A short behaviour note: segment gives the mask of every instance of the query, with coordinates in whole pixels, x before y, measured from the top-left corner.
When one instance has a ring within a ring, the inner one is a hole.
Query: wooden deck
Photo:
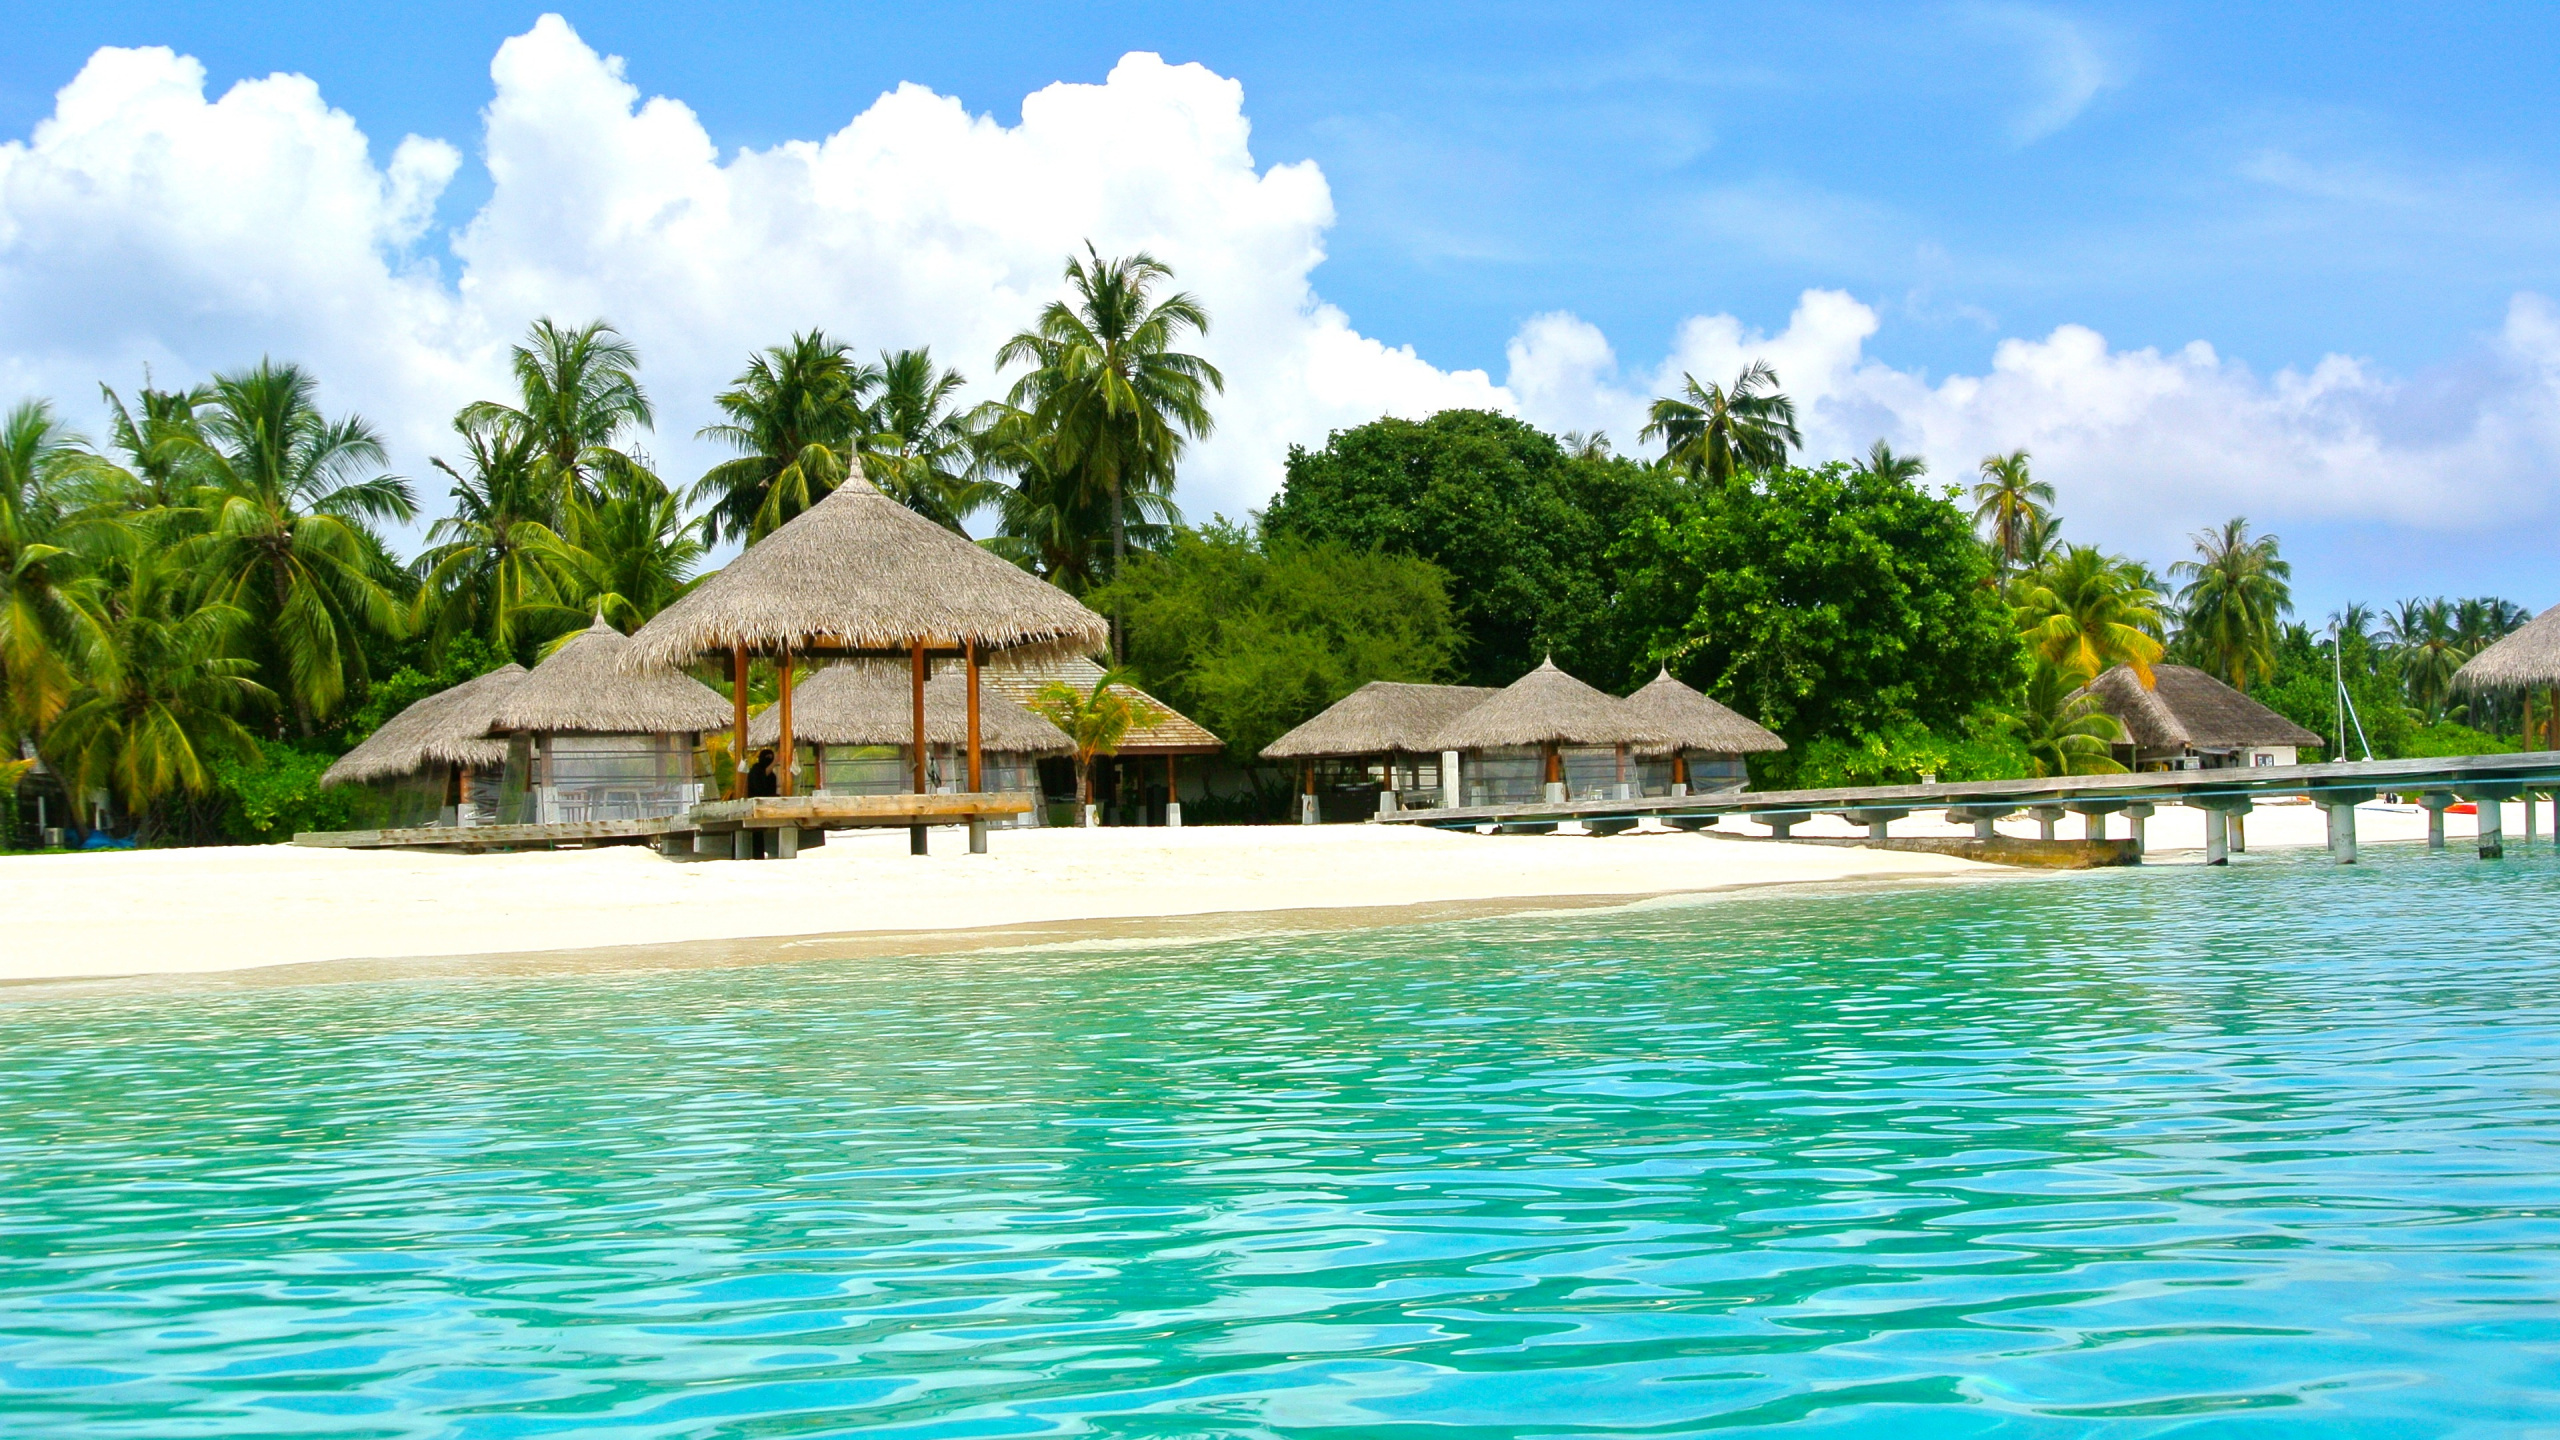
[[[670,853],[708,853],[695,837],[730,835],[742,830],[790,831],[813,836],[835,829],[966,825],[1028,813],[1032,804],[1019,794],[955,793],[842,796],[767,797],[701,803],[676,816],[643,819],[461,827],[439,826],[296,834],[293,844],[317,848],[477,851],[655,843]]]

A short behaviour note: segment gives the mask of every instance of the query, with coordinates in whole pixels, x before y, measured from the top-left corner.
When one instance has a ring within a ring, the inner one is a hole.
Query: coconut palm
[[[1728,388],[1703,383],[1685,372],[1680,396],[1655,399],[1639,440],[1664,439],[1666,463],[1687,474],[1722,483],[1740,471],[1769,469],[1784,463],[1788,450],[1803,445],[1791,399],[1778,391],[1779,377],[1765,361],[1753,361]]]
[[[511,348],[511,368],[520,392],[517,405],[480,401],[464,409],[458,422],[495,430],[513,429],[530,438],[546,476],[564,497],[586,485],[597,468],[608,462],[625,433],[653,425],[652,405],[638,379],[639,353],[607,322],[601,319],[567,330],[546,316],[532,324],[525,342]]]
[[[66,481],[85,456],[78,436],[63,425],[46,401],[24,400],[0,424],[0,738],[7,742],[6,759],[18,759],[20,737],[41,733],[69,700],[79,669],[104,642],[97,584],[75,542]]]
[[[554,588],[572,629],[599,615],[628,634],[689,590],[706,549],[696,526],[687,520],[678,497],[653,473],[635,463],[600,472],[592,495],[573,498],[549,557]]]
[[[2029,452],[2021,448],[2004,455],[1986,456],[1978,468],[1983,478],[1972,490],[1976,524],[1984,528],[2004,570],[2015,572],[2027,565],[2030,535],[2040,526],[2049,527],[2059,524],[2050,517],[2055,494],[2053,485],[2032,478]]]
[[[212,400],[210,387],[163,392],[147,385],[137,393],[138,415],[112,387],[100,386],[109,414],[109,455],[94,456],[79,467],[79,494],[91,514],[152,518],[156,532],[182,513],[201,477],[190,460],[200,439],[195,413]]]
[[[1111,530],[1110,498],[1060,459],[1062,448],[1031,414],[994,404],[983,409],[978,424],[980,459],[986,471],[1011,476],[1013,484],[999,488],[997,533],[981,543],[1021,567],[1077,594],[1099,582],[1105,567],[1104,547]],[[1143,489],[1124,496],[1123,532],[1142,547],[1161,544],[1181,515],[1169,496]]]
[[[701,429],[697,436],[729,445],[740,456],[708,470],[687,497],[710,507],[703,520],[706,541],[759,539],[825,497],[852,472],[861,439],[871,428],[867,396],[879,385],[879,372],[854,360],[849,347],[813,329],[758,354],[714,402],[728,420]]]
[[[2088,546],[2069,546],[2047,566],[2022,578],[2017,605],[2021,630],[2033,654],[2083,685],[2117,664],[2131,665],[2147,689],[2156,681],[2151,667],[2164,656],[2156,594],[2142,583],[2137,566]]]
[[[2405,599],[2396,605],[2385,621],[2385,633],[2399,661],[2410,701],[2432,722],[2442,716],[2454,676],[2472,653],[2462,645],[2457,631],[2454,608],[2447,600],[2439,599]]]
[[[2011,729],[2022,741],[2039,776],[2124,773],[2125,767],[2113,757],[2112,747],[2126,738],[2121,723],[2104,708],[2098,697],[2080,689],[2073,676],[2050,664],[2039,662],[2033,666],[2018,709],[2007,717]]]
[[[1120,687],[1130,682],[1129,671],[1111,669],[1095,680],[1089,689],[1082,690],[1061,680],[1048,684],[1031,700],[1030,707],[1058,726],[1074,744],[1078,783],[1078,817],[1081,824],[1091,824],[1094,761],[1100,756],[1115,753],[1131,729],[1158,718],[1152,708]]]
[[[108,601],[104,657],[62,713],[47,738],[46,751],[75,789],[108,788],[128,813],[147,815],[155,802],[175,792],[202,794],[212,786],[211,760],[250,753],[255,740],[239,718],[268,706],[274,697],[252,677],[256,665],[240,649],[249,616],[224,600],[197,601],[180,562],[168,550],[145,550],[135,555],[123,584]]]
[[[1587,461],[1608,460],[1614,453],[1612,443],[1605,431],[1589,431],[1566,431],[1557,437],[1559,446],[1568,457]]]
[[[2328,627],[2349,654],[2370,653],[2375,645],[2376,612],[2363,602],[2351,602],[2329,616]]]
[[[2266,679],[2275,669],[2280,617],[2292,610],[2289,587],[2290,563],[2280,558],[2278,537],[2270,534],[2251,538],[2247,520],[2235,517],[2218,529],[2196,532],[2192,537],[2198,558],[2173,564],[2171,574],[2187,581],[2178,597],[2183,610],[2183,631],[2207,668],[2244,692],[2252,678]]]
[[[428,547],[410,566],[419,579],[418,614],[439,652],[457,635],[476,632],[510,655],[528,638],[526,627],[551,616],[557,605],[550,559],[563,502],[535,436],[520,426],[456,419],[465,456],[458,466],[439,457],[430,462],[452,479],[453,514],[438,520],[427,533]]]
[[[1927,463],[1924,457],[1897,455],[1886,440],[1879,438],[1872,445],[1866,457],[1853,463],[1853,472],[1877,479],[1904,484],[1914,484],[1927,473]]]
[[[1154,293],[1174,272],[1145,252],[1104,262],[1088,242],[1086,259],[1070,257],[1064,273],[1073,297],[1046,306],[1034,328],[1016,334],[997,352],[997,366],[1029,365],[1011,389],[1010,402],[1054,438],[1056,469],[1076,476],[1108,499],[1114,574],[1126,558],[1130,495],[1141,492],[1170,496],[1177,461],[1188,442],[1206,438],[1213,428],[1206,395],[1223,391],[1223,375],[1206,360],[1175,349],[1186,333],[1205,336],[1210,322],[1205,308],[1186,291],[1157,298]]]
[[[955,410],[954,401],[966,382],[958,370],[938,370],[927,347],[885,354],[878,369],[879,385],[861,447],[865,475],[884,492],[919,513],[965,536],[964,517],[999,501],[1002,487],[980,475],[969,414]]]
[[[406,608],[384,582],[398,577],[370,523],[409,521],[417,509],[408,483],[379,469],[386,453],[378,435],[359,417],[328,420],[317,407],[313,380],[296,366],[263,361],[250,370],[215,376],[211,401],[197,416],[201,437],[188,442],[189,460],[204,476],[192,506],[198,530],[181,547],[207,599],[238,607],[250,617],[262,683],[285,698],[301,735],[306,736],[366,672],[361,636],[406,632]]]

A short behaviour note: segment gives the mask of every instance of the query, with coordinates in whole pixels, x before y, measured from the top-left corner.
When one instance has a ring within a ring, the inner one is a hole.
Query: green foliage
[[[2400,748],[2400,758],[2437,758],[2489,754],[2517,753],[2523,748],[2520,741],[2488,734],[2459,723],[2447,720],[2412,729]]]
[[[446,646],[442,661],[432,671],[405,664],[371,687],[364,702],[348,715],[339,737],[345,749],[360,743],[395,715],[420,699],[509,664],[514,657],[477,635],[463,633]]]
[[[280,843],[298,832],[356,829],[362,793],[350,788],[323,789],[320,778],[335,757],[278,741],[260,741],[251,757],[218,759],[212,763],[217,789],[225,801],[218,816],[221,832],[236,843]]]
[[[1878,731],[1819,738],[1799,750],[1752,757],[1754,781],[1764,788],[1829,788],[1918,783],[1923,775],[1935,775],[1941,783],[2030,777],[2037,772],[2025,747],[2009,733],[2001,717],[1984,712],[1947,731],[1935,731],[1915,721],[1901,721]]]
[[[1363,546],[1266,534],[1218,521],[1202,529],[1179,528],[1163,553],[1133,556],[1121,578],[1094,592],[1091,603],[1124,616],[1130,665],[1148,689],[1218,733],[1237,757],[1248,762],[1275,738],[1371,680],[1437,681],[1453,668],[1461,644],[1444,575],[1428,562]]]
[[[1667,660],[1677,674],[1802,746],[1819,739],[1894,735],[1906,725],[1952,733],[1977,711],[2006,698],[2021,672],[2015,624],[1993,585],[1990,563],[1949,492],[1927,493],[1906,480],[1833,463],[1818,470],[1775,470],[1751,484],[1686,490],[1675,511],[1635,525],[1622,550],[1624,619],[1645,657]]]
[[[2328,644],[2314,639],[2303,626],[2286,626],[2278,639],[2273,677],[2252,691],[2252,697],[2290,720],[2335,741],[2339,731],[2335,664]],[[2344,678],[2364,735],[2377,759],[2405,758],[2419,721],[2404,701],[2397,657],[2380,651],[2361,636],[2348,639]],[[2343,748],[2324,746],[2327,753],[2340,758],[2362,758],[2363,748],[2350,721]]]
[[[1422,557],[1443,571],[1465,645],[1459,678],[1477,684],[1505,684],[1533,668],[1548,651],[1567,657],[1579,674],[1631,683],[1651,670],[1643,637],[1619,627],[1611,617],[1623,570],[1612,548],[1631,527],[1670,512],[1683,488],[1674,477],[1627,460],[1591,453],[1569,456],[1553,438],[1514,418],[1485,411],[1450,410],[1423,421],[1384,419],[1332,435],[1322,450],[1291,449],[1283,490],[1264,518],[1267,534]]]

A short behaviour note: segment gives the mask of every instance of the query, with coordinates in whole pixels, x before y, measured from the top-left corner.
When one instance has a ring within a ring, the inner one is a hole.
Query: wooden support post
[[[1568,792],[1565,780],[1559,745],[1553,741],[1545,743],[1544,752],[1544,790],[1543,799],[1548,802],[1562,801],[1567,798]]]
[[[793,708],[795,663],[792,649],[786,645],[781,648],[779,659],[779,730],[777,751],[778,793],[783,796],[796,796],[796,755]]]
[[[1175,754],[1169,753],[1165,756],[1167,789],[1168,794],[1165,823],[1167,828],[1182,828],[1182,811],[1179,799],[1177,759]]]
[[[733,646],[732,664],[734,722],[732,740],[733,778],[729,799],[746,799],[747,775],[750,763],[747,753],[748,737],[748,661],[746,647],[741,643]]]
[[[966,697],[967,787],[972,794],[983,791],[983,758],[982,747],[980,669],[976,643],[972,639],[965,646]],[[979,847],[974,853],[984,853],[982,836]]]
[[[1302,759],[1302,790],[1300,798],[1300,823],[1306,825],[1318,824],[1319,818],[1319,808],[1316,791],[1312,759]]]
[[[1615,772],[1613,798],[1621,800],[1631,798],[1628,786],[1627,772],[1628,748],[1626,744],[1620,743],[1614,747]]]
[[[1395,770],[1395,753],[1389,752],[1381,757],[1382,779],[1376,810],[1382,816],[1398,813],[1398,799]]]
[[[1690,776],[1685,749],[1673,751],[1672,765],[1671,792],[1674,796],[1687,794]]]
[[[913,792],[919,795],[929,794],[925,690],[927,673],[926,649],[923,641],[917,640],[911,647],[911,719]],[[927,854],[927,827],[920,825],[910,826],[911,855]]]

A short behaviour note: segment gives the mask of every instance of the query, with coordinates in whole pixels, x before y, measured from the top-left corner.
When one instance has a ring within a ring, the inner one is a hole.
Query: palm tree
[[[521,427],[458,417],[454,426],[463,438],[465,457],[460,468],[439,457],[430,462],[453,480],[454,514],[437,520],[427,535],[429,546],[410,566],[421,581],[417,609],[439,653],[459,633],[480,633],[503,652],[516,653],[527,623],[557,606],[549,560],[562,503],[535,436]]]
[[[195,493],[200,531],[183,543],[185,556],[208,599],[237,607],[250,616],[263,683],[288,701],[300,734],[306,737],[366,670],[360,638],[366,631],[394,636],[407,628],[404,608],[384,582],[397,577],[369,523],[411,520],[417,510],[408,483],[378,469],[386,455],[378,434],[357,416],[330,421],[317,409],[314,381],[297,367],[263,360],[251,370],[215,377],[212,400],[199,417],[200,438],[189,442],[190,463],[201,466],[206,482]]]
[[[724,537],[753,543],[826,496],[852,472],[861,438],[871,429],[867,398],[879,382],[879,372],[854,360],[848,347],[813,329],[751,358],[750,364],[715,401],[728,421],[702,428],[697,437],[725,443],[740,457],[714,467],[694,486],[688,499],[711,506],[703,520],[705,539],[715,544]]]
[[[2210,670],[2245,692],[2252,675],[2263,680],[2275,669],[2280,616],[2292,610],[2289,587],[2290,563],[2280,558],[2278,536],[2250,537],[2246,519],[2234,517],[2217,530],[2198,531],[2192,536],[2199,559],[2174,563],[2171,574],[2188,582],[2178,594],[2184,613],[2183,629]]]
[[[1559,445],[1569,458],[1587,461],[1609,460],[1613,453],[1612,443],[1605,432],[1596,430],[1591,432],[1567,431],[1557,437]]]
[[[181,566],[168,551],[146,549],[135,556],[125,582],[108,603],[104,656],[47,736],[47,750],[76,789],[109,788],[128,813],[148,816],[155,802],[176,791],[204,794],[214,783],[209,761],[252,752],[255,740],[237,717],[271,703],[273,696],[251,676],[256,665],[238,649],[248,618],[239,608],[219,600],[195,602]]]
[[[983,409],[978,427],[981,464],[990,472],[1011,475],[1014,483],[999,489],[997,532],[982,543],[1015,564],[1074,593],[1082,594],[1102,579],[1104,538],[1111,533],[1110,499],[1059,458],[1062,449],[1054,435],[1041,429],[1033,415],[1000,404]],[[1124,496],[1123,533],[1143,547],[1161,544],[1182,517],[1169,496],[1141,489]]]
[[[201,386],[183,391],[161,391],[147,385],[137,393],[141,413],[137,416],[112,387],[100,386],[110,414],[109,447],[121,462],[99,455],[80,467],[81,491],[92,513],[168,518],[179,515],[202,478],[190,462],[199,436],[195,413],[211,402],[212,390]]]
[[[1886,440],[1880,438],[1875,441],[1864,459],[1853,464],[1853,472],[1884,481],[1906,484],[1915,483],[1927,473],[1927,462],[1923,457],[1897,455]]]
[[[1074,745],[1078,780],[1078,823],[1092,824],[1093,764],[1098,756],[1115,753],[1130,729],[1158,718],[1152,709],[1119,687],[1129,681],[1129,671],[1115,669],[1105,672],[1085,691],[1058,680],[1044,687],[1029,705],[1065,732]]]
[[[1210,324],[1206,309],[1186,291],[1154,299],[1154,289],[1174,272],[1145,252],[1104,262],[1088,242],[1088,259],[1069,258],[1064,274],[1074,298],[1050,303],[1033,328],[1014,335],[996,354],[999,368],[1023,362],[1031,367],[1012,387],[1010,402],[1055,438],[1057,469],[1076,475],[1109,499],[1114,574],[1126,559],[1128,497],[1138,490],[1170,496],[1177,461],[1188,442],[1208,437],[1214,425],[1205,400],[1209,391],[1223,392],[1223,375],[1208,361],[1174,349],[1186,332],[1205,336]]]
[[[69,700],[79,671],[104,642],[97,584],[74,545],[65,481],[84,458],[78,436],[63,426],[45,400],[26,400],[14,407],[0,426],[0,738],[7,741],[6,760],[18,759],[21,736],[41,734]]]
[[[479,428],[512,429],[530,437],[549,482],[565,497],[586,485],[595,469],[620,452],[613,448],[627,431],[653,425],[653,408],[637,378],[639,353],[601,318],[576,329],[565,329],[546,316],[532,324],[525,343],[512,347],[512,370],[521,394],[517,406],[481,401],[466,407],[456,422]]]
[[[2136,567],[2130,562],[2103,554],[2094,547],[2073,545],[2043,569],[2022,578],[2018,606],[2020,628],[2034,654],[2083,685],[2117,664],[2131,665],[2147,689],[2156,681],[2151,667],[2163,657],[2156,593],[2142,584]]]
[[[878,370],[879,389],[861,445],[865,474],[876,486],[911,509],[965,536],[964,517],[999,500],[1002,487],[980,476],[969,415],[952,407],[966,379],[956,370],[938,370],[927,347],[885,354]]]
[[[1978,469],[1983,478],[1973,489],[1976,525],[1987,527],[1989,539],[2005,571],[2015,572],[2027,563],[2030,535],[2039,527],[2059,526],[2050,515],[2055,496],[2053,485],[2032,479],[2029,452],[2021,448],[2005,455],[1985,456]]]
[[[2410,700],[2431,722],[2441,717],[2453,677],[2471,653],[2460,643],[2452,604],[2440,598],[2431,600],[2409,599],[2399,602],[2385,621],[2385,632],[2399,661]]]
[[[2361,602],[2351,602],[2330,616],[2328,627],[2349,653],[2370,652],[2374,646],[2376,613],[2371,607]]]
[[[571,628],[599,615],[628,634],[688,591],[706,549],[697,527],[687,520],[678,497],[653,473],[635,463],[600,473],[594,496],[573,499],[549,557],[557,595]]]
[[[1686,473],[1720,483],[1730,480],[1737,471],[1770,469],[1784,463],[1788,450],[1803,445],[1791,399],[1778,391],[1779,377],[1765,361],[1753,361],[1728,388],[1704,384],[1684,372],[1681,396],[1656,398],[1639,440],[1662,438],[1666,444],[1665,462]]]
[[[2125,767],[2113,757],[2112,747],[2125,739],[2123,727],[2095,695],[2078,689],[2072,677],[2051,664],[2039,662],[2032,667],[2019,710],[2007,718],[2012,731],[2021,739],[2039,776],[2124,773]]]

